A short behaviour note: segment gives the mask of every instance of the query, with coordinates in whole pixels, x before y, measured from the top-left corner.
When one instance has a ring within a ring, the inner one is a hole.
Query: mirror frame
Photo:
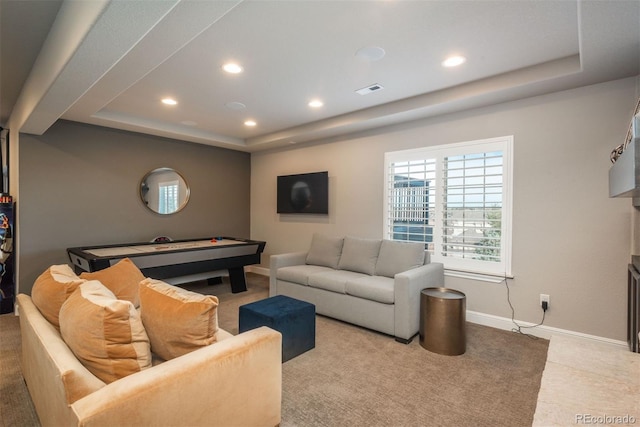
[[[139,194],[142,204],[151,211],[159,215],[171,215],[180,212],[188,203],[190,196],[190,187],[184,176],[172,168],[168,167],[160,167],[150,171],[146,174],[144,176],[140,182],[139,187]],[[149,189],[147,182],[151,176],[167,173],[173,173],[180,182],[180,188],[182,188],[182,184],[184,184],[185,191],[185,195],[179,200],[179,204],[176,210],[172,212],[160,212],[152,207],[149,203],[147,196]]]

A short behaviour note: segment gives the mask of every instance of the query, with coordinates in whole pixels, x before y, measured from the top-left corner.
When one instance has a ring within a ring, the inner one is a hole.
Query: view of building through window
[[[435,208],[435,159],[423,159],[416,161],[398,162],[391,165],[392,188],[390,192],[389,219],[392,232],[392,239],[399,240],[425,242],[429,250],[433,252],[433,232]]]

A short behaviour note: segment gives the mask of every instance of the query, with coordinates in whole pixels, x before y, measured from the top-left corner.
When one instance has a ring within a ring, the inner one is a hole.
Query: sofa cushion
[[[82,364],[97,377],[107,384],[131,374],[151,367],[151,356],[149,340],[144,328],[139,314],[131,302],[117,299],[113,293],[98,281],[92,280],[80,285],[61,307],[60,314],[60,329],[63,339]]]
[[[394,294],[394,279],[382,276],[370,276],[360,278],[347,281],[345,285],[346,293],[350,295],[386,304],[394,304],[395,299]]]
[[[165,360],[169,360],[213,343],[217,341],[218,325],[217,307],[219,302],[216,296],[199,294],[166,283],[158,280],[147,278],[140,283],[140,308],[142,320],[150,340],[152,352]]]
[[[326,290],[343,294],[346,293],[345,286],[347,281],[365,277],[370,277],[361,273],[345,270],[329,270],[331,271],[322,272],[314,274],[309,277],[309,286],[312,287]]]
[[[59,315],[60,309],[69,296],[85,281],[77,276],[68,265],[52,265],[36,279],[32,288],[31,295],[33,303],[47,320],[57,328],[59,328]]]
[[[129,301],[133,303],[136,308],[139,307],[139,284],[145,277],[134,263],[129,258],[124,258],[117,263],[105,269],[89,273],[85,272],[81,273],[80,277],[87,280],[97,280],[113,292],[118,299]]]
[[[306,258],[306,264],[324,266],[336,269],[338,265],[342,251],[344,238],[338,237],[332,237],[316,233],[314,233],[312,240],[311,245]]]
[[[277,279],[299,284],[306,286],[311,275],[321,272],[333,271],[332,268],[315,265],[298,265],[292,266],[278,268],[276,274]]]
[[[398,273],[414,268],[418,267],[424,264],[425,256],[424,244],[417,242],[406,242],[387,240],[383,240],[380,249],[375,269],[375,274],[392,278]]]
[[[344,240],[343,248],[339,263],[339,269],[352,271],[372,275],[375,273],[375,268],[381,244],[381,240],[373,239],[365,239],[347,236]]]

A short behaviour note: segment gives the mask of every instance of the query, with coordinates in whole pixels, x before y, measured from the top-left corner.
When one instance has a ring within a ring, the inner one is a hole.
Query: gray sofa
[[[443,264],[431,263],[429,253],[425,251],[423,243],[415,243],[351,237],[333,237],[315,233],[308,252],[300,252],[272,255],[270,259],[270,295],[285,295],[312,303],[316,306],[317,313],[394,336],[397,341],[408,344],[419,331],[420,293],[423,288],[444,286]]]

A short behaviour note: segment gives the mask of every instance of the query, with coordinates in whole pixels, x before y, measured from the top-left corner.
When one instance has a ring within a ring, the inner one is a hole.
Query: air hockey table
[[[244,270],[245,265],[259,264],[266,242],[227,237],[170,241],[162,243],[136,243],[68,248],[67,252],[76,273],[93,272],[107,268],[128,257],[141,271],[145,276],[165,281],[172,284],[179,284],[222,276],[228,271],[232,293],[247,291]]]

